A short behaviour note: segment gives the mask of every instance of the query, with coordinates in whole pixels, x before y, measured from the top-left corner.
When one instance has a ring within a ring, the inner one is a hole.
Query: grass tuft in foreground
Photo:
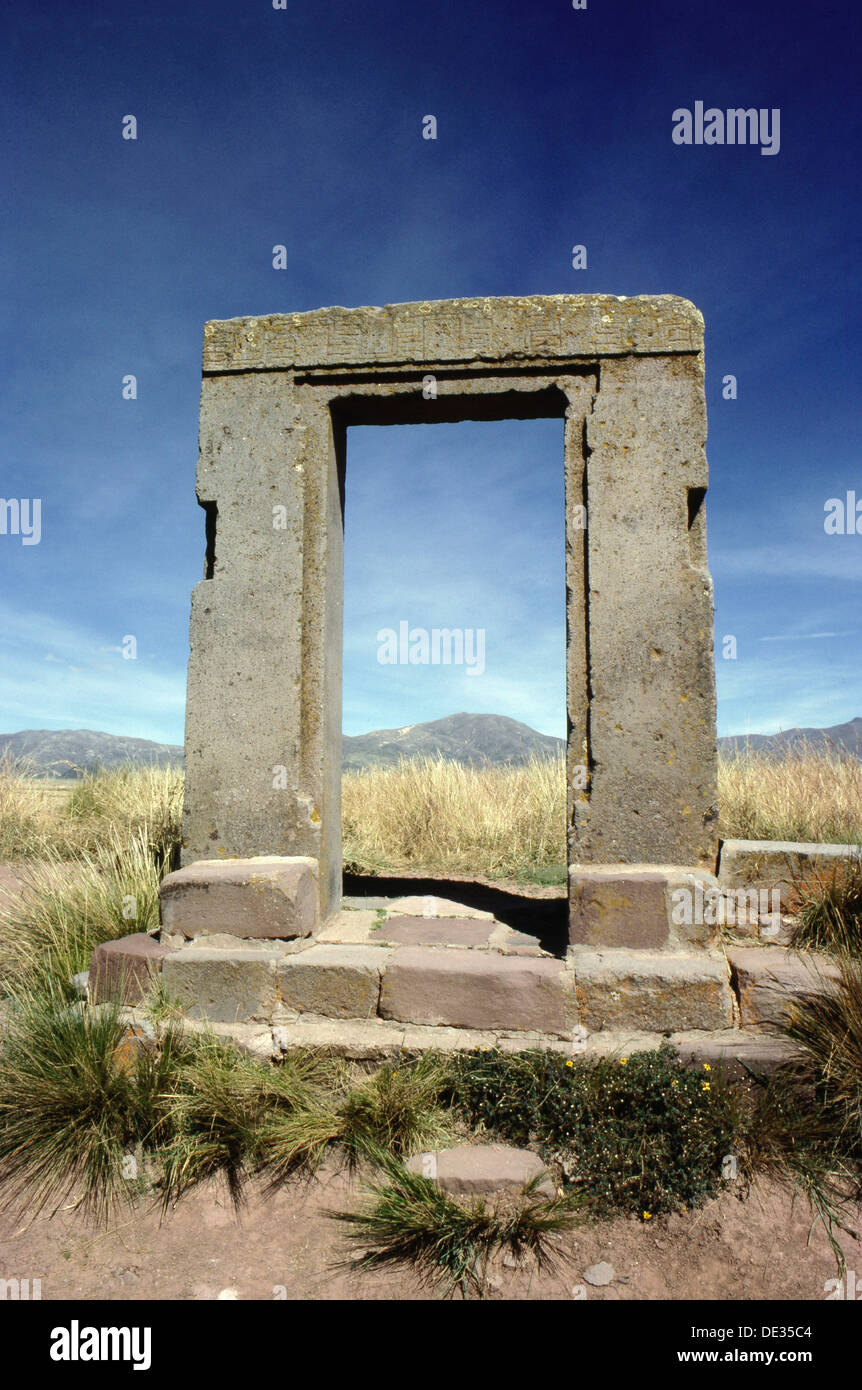
[[[137,1176],[137,1162],[129,1162],[142,1147],[155,1145],[164,1130],[163,1090],[174,1065],[175,1038],[166,1037],[159,1052],[129,1066],[118,1051],[125,1030],[117,1009],[106,1005],[96,1011],[50,992],[14,996],[5,1027],[0,1063],[0,1173],[6,1206],[28,1202],[37,1212],[70,1198],[104,1221],[119,1199],[132,1196],[131,1180]]]
[[[434,1283],[439,1281],[450,1289],[459,1285],[465,1294],[470,1288],[481,1294],[485,1288],[489,1261],[496,1255],[509,1254],[520,1262],[528,1257],[540,1268],[554,1267],[559,1255],[552,1238],[565,1233],[581,1218],[580,1201],[570,1196],[549,1198],[538,1190],[539,1178],[526,1185],[523,1195],[488,1202],[480,1198],[458,1200],[438,1188],[432,1181],[381,1155],[378,1161],[385,1177],[370,1186],[367,1201],[357,1212],[332,1212],[334,1218],[348,1225],[348,1237],[365,1250],[358,1263],[363,1269],[406,1262]]]

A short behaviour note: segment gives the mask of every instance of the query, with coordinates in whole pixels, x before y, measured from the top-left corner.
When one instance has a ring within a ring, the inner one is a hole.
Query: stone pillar
[[[569,671],[572,764],[587,763],[588,790],[570,790],[570,863],[654,863],[714,869],[718,850],[712,586],[707,568],[703,499],[707,488],[706,429],[702,355],[613,358],[601,363],[600,387],[587,420],[585,476],[580,488],[588,519],[586,534],[572,528],[572,508],[568,508],[569,651],[576,654]],[[585,647],[588,677],[587,711],[572,714],[573,687]]]

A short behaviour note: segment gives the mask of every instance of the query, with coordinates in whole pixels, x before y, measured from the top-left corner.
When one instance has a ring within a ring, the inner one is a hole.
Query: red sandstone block
[[[382,983],[380,1010],[382,1017],[412,1023],[450,1026],[488,1030],[535,1031],[567,1036],[575,1021],[569,1014],[565,969],[561,961],[520,956],[508,957],[489,952],[405,946],[398,949],[387,966]]]
[[[135,1004],[145,995],[155,974],[161,972],[162,962],[169,952],[150,935],[143,933],[136,933],[119,939],[103,943],[96,948],[91,959],[89,978],[89,995],[91,1003],[117,1002],[125,1004]]]

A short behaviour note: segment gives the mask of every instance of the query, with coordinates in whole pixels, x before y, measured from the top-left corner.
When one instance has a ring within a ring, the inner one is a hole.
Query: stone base
[[[830,958],[811,955],[803,956],[780,947],[756,947],[729,947],[727,953],[732,972],[733,984],[738,996],[741,1026],[750,1029],[780,1026],[788,1021],[792,1013],[794,1000],[803,996],[827,992],[840,978],[840,971]]]
[[[583,866],[575,864],[569,868],[570,944],[595,948],[626,948],[651,951],[685,949],[691,946],[711,946],[718,938],[718,925],[715,913],[708,912],[711,897],[719,897],[718,879],[700,867],[681,866],[610,864]]]
[[[310,936],[318,925],[318,866],[316,860],[304,857],[261,856],[254,858],[198,861],[166,876],[160,887],[161,922],[166,933],[190,939],[213,934],[228,934],[245,939],[285,939]]]
[[[95,950],[91,959],[88,982],[88,998],[94,1004],[113,1002],[130,1005],[136,1003],[148,992],[155,974],[159,972],[170,951],[153,937],[145,933],[135,933],[128,936],[100,944]]]

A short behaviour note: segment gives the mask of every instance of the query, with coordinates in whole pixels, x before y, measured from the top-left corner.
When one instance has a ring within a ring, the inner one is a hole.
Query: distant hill
[[[836,751],[849,753],[862,760],[862,718],[855,717],[847,722],[826,728],[794,728],[771,735],[752,734],[723,737],[718,740],[722,752],[735,752],[746,747],[768,756],[781,757],[804,746],[820,749],[833,747]]]
[[[375,731],[359,736],[342,736],[342,769],[349,770],[396,764],[401,758],[441,756],[465,765],[516,765],[525,763],[533,757],[546,758],[566,749],[564,740],[539,733],[524,723],[500,715],[458,713],[442,719],[393,729]]]
[[[10,734],[0,734],[0,758],[7,754],[16,759],[25,759],[32,767],[35,775],[42,778],[74,778],[88,772],[129,763],[140,764],[182,764],[184,748],[139,739],[86,730],[27,730]]]
[[[465,765],[520,765],[534,757],[549,758],[566,749],[564,740],[540,733],[523,723],[500,715],[459,713],[438,720],[342,738],[342,770],[394,765],[403,758],[440,756]],[[83,772],[126,764],[182,765],[183,747],[87,730],[30,730],[0,735],[0,754],[28,760],[36,776],[47,778],[79,777]],[[795,728],[772,735],[751,734],[723,737],[718,740],[721,752],[733,752],[746,747],[769,756],[780,757],[803,746],[833,748],[862,759],[862,718],[856,717],[845,723],[827,728]]]

